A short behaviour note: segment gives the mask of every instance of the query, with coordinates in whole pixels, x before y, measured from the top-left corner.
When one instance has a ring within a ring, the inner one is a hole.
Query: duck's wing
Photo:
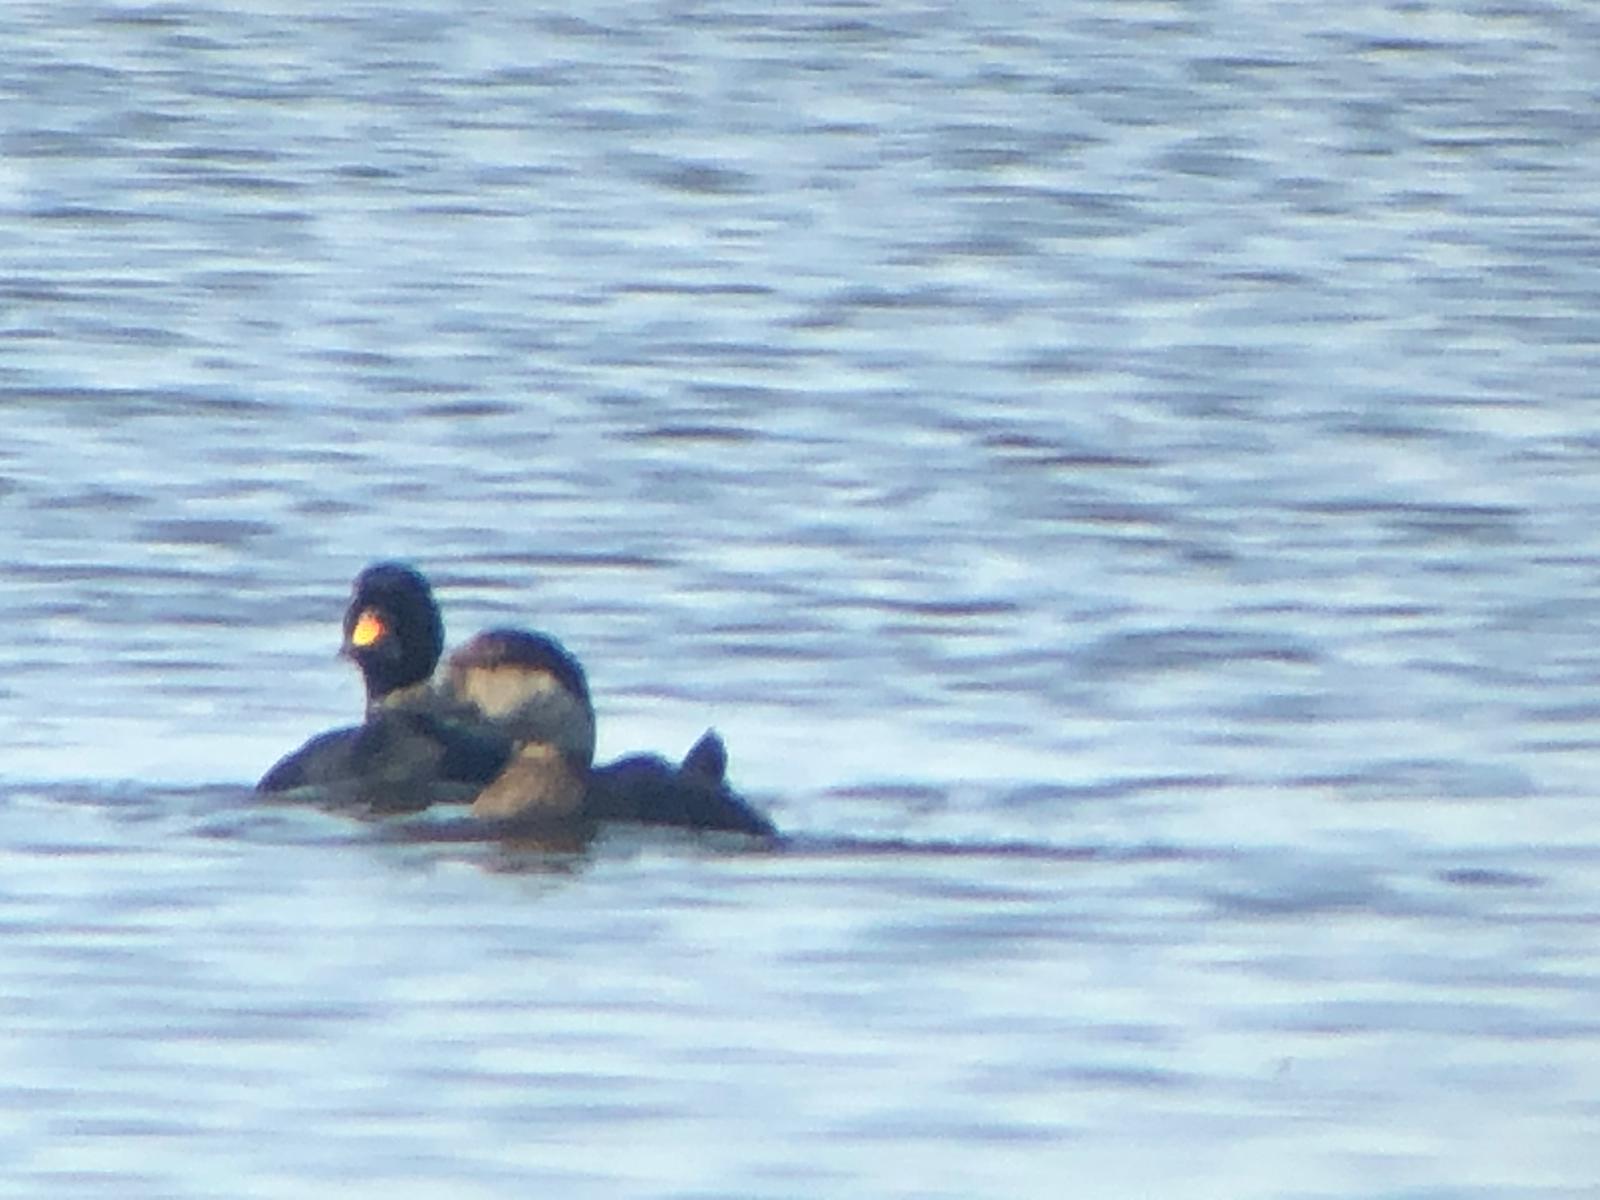
[[[334,730],[317,736],[272,767],[257,785],[258,792],[335,808],[359,808],[380,812],[414,812],[436,803],[469,803],[483,786],[498,775],[510,757],[510,741],[494,729],[416,709],[376,709],[361,726]]]
[[[298,749],[283,757],[269,769],[256,785],[256,791],[266,793],[283,792],[346,778],[354,773],[355,752],[363,727],[353,726],[328,731],[313,737]]]
[[[658,755],[633,754],[591,770],[585,809],[596,820],[620,820],[704,830],[731,831],[766,837],[777,836],[775,825],[725,784],[726,750],[714,731],[707,732],[677,767]]]

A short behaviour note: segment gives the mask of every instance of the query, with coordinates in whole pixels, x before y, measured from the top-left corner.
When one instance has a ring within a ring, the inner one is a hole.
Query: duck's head
[[[492,629],[478,634],[450,654],[444,686],[455,701],[470,705],[505,731],[517,744],[547,743],[582,770],[592,763],[595,737],[595,717],[585,676],[579,662],[552,638],[518,629]]]
[[[481,792],[471,808],[475,816],[540,821],[565,821],[580,816],[595,742],[595,717],[582,667],[556,641],[518,629],[494,629],[478,634],[450,655],[444,686],[457,703],[469,705],[500,728],[513,742],[512,758],[498,777]]]
[[[357,576],[344,620],[341,653],[355,662],[363,675],[369,706],[379,705],[396,693],[429,681],[444,649],[443,621],[427,580],[417,570],[401,563],[379,563],[368,567]]]

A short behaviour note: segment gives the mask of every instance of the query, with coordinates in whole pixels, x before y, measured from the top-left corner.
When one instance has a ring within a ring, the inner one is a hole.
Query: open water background
[[[0,29],[0,1196],[905,1197],[1594,1197],[1600,1180],[1600,651],[1600,13],[1585,1],[978,3],[8,3]],[[601,753],[684,749],[709,724],[727,736],[736,780],[792,837],[777,852],[616,830],[579,861],[398,838],[386,828],[253,804],[247,786],[280,753],[359,710],[355,675],[332,657],[349,578],[381,557],[409,558],[433,575],[454,635],[510,620],[556,632],[587,664],[601,710]]]

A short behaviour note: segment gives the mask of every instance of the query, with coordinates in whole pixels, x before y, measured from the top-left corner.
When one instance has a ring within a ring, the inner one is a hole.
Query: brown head
[[[514,629],[498,629],[481,632],[450,655],[444,685],[452,700],[472,707],[501,728],[518,744],[541,743],[551,745],[583,770],[593,761],[595,721],[584,672],[575,659],[551,638]]]

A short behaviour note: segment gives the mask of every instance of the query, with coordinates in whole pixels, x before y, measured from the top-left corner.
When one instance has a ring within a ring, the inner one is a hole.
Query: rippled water
[[[111,1195],[657,1196],[1590,1197],[1600,1172],[1600,822],[1594,802],[1600,423],[1591,395],[1600,348],[1600,20],[1577,0],[1453,4],[418,4],[133,4],[11,4],[0,18],[0,923],[0,1195]],[[410,558],[434,576],[454,635],[510,620],[554,631],[586,662],[601,712],[601,753],[683,749],[709,724],[727,736],[734,778],[791,836],[777,851],[616,829],[581,856],[552,856],[254,805],[247,785],[282,751],[359,710],[357,680],[332,656],[348,579],[374,557]]]

